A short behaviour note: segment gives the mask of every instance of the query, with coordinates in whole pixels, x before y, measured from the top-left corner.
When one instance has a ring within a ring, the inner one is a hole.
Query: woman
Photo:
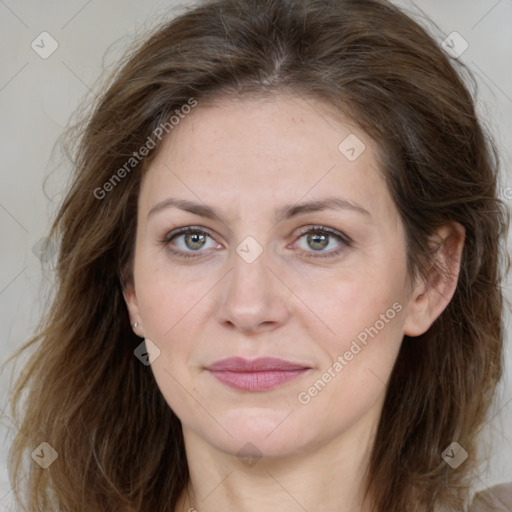
[[[28,510],[129,511],[313,510],[379,512],[467,510],[473,473],[478,467],[477,432],[483,427],[502,372],[503,333],[500,244],[509,220],[497,193],[497,162],[478,120],[471,95],[446,55],[418,24],[387,2],[374,0],[342,1],[223,0],[206,2],[165,24],[123,60],[77,139],[74,180],[50,233],[60,241],[57,290],[47,317],[28,346],[38,346],[13,392],[13,411],[27,392],[10,460],[14,486],[22,474],[22,454],[32,453],[24,495]]]

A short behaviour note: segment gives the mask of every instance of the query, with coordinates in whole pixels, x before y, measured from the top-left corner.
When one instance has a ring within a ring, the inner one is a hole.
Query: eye
[[[345,249],[351,245],[352,240],[347,236],[339,232],[323,226],[316,226],[312,227],[308,227],[301,230],[299,240],[305,237],[307,246],[311,247],[314,251],[309,251],[305,249],[306,254],[303,255],[307,258],[314,257],[333,257],[342,253]],[[323,250],[329,246],[332,239],[338,240],[338,249],[335,249],[328,251]]]
[[[195,253],[204,252],[200,250],[204,248],[208,249],[215,246],[215,244],[208,246],[207,241],[208,237],[213,240],[207,232],[194,226],[190,226],[178,229],[168,234],[162,242],[166,245],[169,251],[174,254],[184,258],[192,258],[200,255]],[[178,251],[172,248],[173,244],[170,243],[174,241],[180,241],[174,245],[178,247]]]
[[[334,257],[342,253],[345,249],[351,245],[352,240],[347,236],[339,232],[323,226],[310,226],[301,230],[299,240],[305,238],[306,244],[314,250],[303,249],[304,257],[308,258],[313,257]],[[188,226],[173,231],[166,235],[162,242],[172,254],[182,258],[192,258],[201,256],[202,249],[209,249],[221,246],[212,242],[208,247],[207,239],[214,240],[205,230],[195,226]],[[338,248],[327,251],[323,250],[330,247],[332,238],[338,242]]]

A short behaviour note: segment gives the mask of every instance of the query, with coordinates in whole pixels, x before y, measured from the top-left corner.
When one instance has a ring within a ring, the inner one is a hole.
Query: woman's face
[[[365,133],[330,116],[328,107],[317,101],[279,97],[263,100],[243,100],[198,106],[176,126],[145,174],[140,191],[134,267],[134,286],[124,291],[132,319],[143,324],[140,332],[160,350],[149,349],[152,356],[158,355],[150,366],[165,400],[181,420],[185,433],[233,455],[250,442],[262,455],[275,456],[311,451],[353,430],[361,431],[375,423],[381,411],[385,387],[407,326],[411,288],[407,279],[404,231],[395,206],[377,170],[376,146]],[[282,361],[261,361],[253,367],[248,363],[260,358],[276,358]],[[184,227],[194,231],[178,234]]]

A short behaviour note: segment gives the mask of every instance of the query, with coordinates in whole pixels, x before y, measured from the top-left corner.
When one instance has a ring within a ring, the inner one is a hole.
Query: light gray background
[[[43,280],[40,260],[34,255],[33,247],[44,236],[63,192],[69,165],[65,164],[56,170],[57,159],[50,160],[50,153],[65,124],[81,101],[91,99],[103,65],[112,65],[135,34],[140,34],[189,3],[159,0],[72,0],[0,0],[0,35],[2,54],[0,65],[1,152],[0,191],[0,324],[2,331],[0,342],[0,363],[30,336],[40,314]],[[512,198],[512,0],[415,0],[399,0],[399,4],[420,21],[426,16],[434,20],[440,30],[435,37],[440,41],[456,30],[470,46],[459,58],[474,71],[479,83],[478,108],[500,146],[503,171],[503,196],[511,206]],[[509,314],[507,318],[508,332],[506,377],[500,389],[500,401],[485,428],[486,436],[493,441],[491,464],[476,479],[476,489],[512,479],[512,357]],[[7,389],[12,366],[8,366],[0,375],[0,510],[10,510],[11,496],[6,469],[7,449],[16,427],[11,420],[7,406]],[[43,31],[48,31],[60,46],[48,59],[42,59],[30,46]],[[507,298],[511,301],[510,280],[506,285]],[[45,195],[42,181],[48,176]],[[512,247],[509,236],[508,251]]]

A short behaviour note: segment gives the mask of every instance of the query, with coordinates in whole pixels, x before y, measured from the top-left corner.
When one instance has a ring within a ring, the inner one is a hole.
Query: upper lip
[[[230,357],[218,361],[206,367],[207,370],[216,371],[248,372],[269,371],[286,371],[307,369],[312,368],[309,366],[271,357],[265,357],[249,360],[239,357]]]

